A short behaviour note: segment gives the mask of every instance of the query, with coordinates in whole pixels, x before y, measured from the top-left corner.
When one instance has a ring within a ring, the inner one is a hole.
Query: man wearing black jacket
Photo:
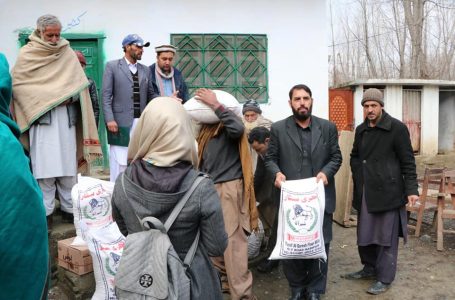
[[[362,270],[341,276],[347,279],[375,279],[373,283],[366,292],[376,295],[387,291],[395,277],[397,262],[399,236],[403,236],[406,243],[407,235],[407,227],[406,204],[414,205],[418,198],[416,166],[408,130],[403,123],[387,114],[383,108],[384,104],[382,92],[374,88],[370,88],[364,92],[362,104],[366,118],[364,122],[356,128],[355,137],[350,162],[354,183],[354,193],[353,206],[358,212],[357,237],[358,249],[361,261],[364,266]]]

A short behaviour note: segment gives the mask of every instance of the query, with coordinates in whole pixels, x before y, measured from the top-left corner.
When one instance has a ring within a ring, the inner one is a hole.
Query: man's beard
[[[297,110],[292,107],[292,111],[295,118],[300,121],[305,121],[311,116],[312,110],[312,105],[311,105],[306,113],[301,113]]]
[[[259,123],[257,118],[255,121],[251,122],[249,122],[244,119],[243,119],[246,132],[246,134],[250,134],[249,133],[253,128],[257,127]]]
[[[131,58],[132,58],[137,61],[141,60],[141,58],[142,54],[138,54],[134,52],[131,52],[130,54]]]

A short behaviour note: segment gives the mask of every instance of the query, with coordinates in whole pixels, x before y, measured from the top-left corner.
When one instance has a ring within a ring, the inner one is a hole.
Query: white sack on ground
[[[325,194],[322,180],[316,183],[316,177],[306,179],[285,181],[282,185],[278,222],[277,242],[273,251],[269,259],[314,259],[321,258],[327,260],[326,256],[322,229],[325,205]]]
[[[80,222],[84,222],[89,228],[98,228],[106,226],[113,222],[112,213],[111,199],[114,186],[113,182],[106,181],[84,176],[78,176],[78,183],[73,188],[71,194],[73,205],[74,223],[76,230],[76,237],[72,245],[85,245],[86,238],[80,228]]]
[[[92,257],[96,286],[95,292],[91,299],[94,300],[113,300],[117,299],[115,292],[115,284],[114,280],[125,244],[126,238],[123,236],[115,222],[101,228],[88,228],[81,223],[82,230],[86,236],[89,250]]]

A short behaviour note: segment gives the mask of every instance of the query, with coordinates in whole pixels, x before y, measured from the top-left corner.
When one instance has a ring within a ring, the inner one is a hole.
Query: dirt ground
[[[333,224],[334,238],[331,244],[329,259],[329,269],[327,289],[324,299],[392,299],[425,299],[444,300],[455,299],[455,234],[444,234],[444,251],[436,251],[436,237],[431,225],[433,212],[427,212],[424,219],[428,224],[423,224],[423,231],[420,238],[415,238],[411,229],[406,246],[401,239],[400,241],[397,274],[391,288],[384,294],[377,296],[367,295],[366,290],[373,281],[353,281],[339,278],[344,273],[360,270],[362,266],[359,259],[356,243],[356,227],[345,228],[335,223]],[[254,291],[260,300],[283,300],[289,298],[289,291],[286,279],[280,267],[269,274],[261,274],[252,269],[254,274]],[[455,169],[455,153],[447,155],[441,155],[434,157],[417,157],[418,174],[422,174],[426,164],[433,167],[444,166]],[[455,227],[455,219],[448,224],[448,226]]]
[[[356,227],[345,228],[333,223],[334,237],[330,247],[328,281],[326,294],[322,299],[350,300],[363,299],[391,300],[400,299],[406,300],[411,299],[417,299],[444,300],[455,299],[455,234],[446,234],[444,238],[444,251],[437,251],[435,234],[430,225],[434,213],[430,211],[425,215],[423,228],[421,238],[415,238],[411,230],[406,246],[400,240],[397,275],[391,289],[382,295],[374,296],[367,294],[366,290],[372,281],[352,281],[340,278],[342,274],[358,270],[362,267],[358,255],[356,243]],[[287,300],[289,296],[289,290],[286,279],[280,267],[269,274],[263,274],[256,272],[254,266],[252,268],[254,279],[254,291],[260,300]],[[424,166],[444,166],[450,168],[455,168],[455,153],[447,155],[439,155],[435,157],[417,157],[417,165],[418,173],[423,174]],[[49,295],[49,299],[63,300],[75,298],[66,296],[55,286]],[[447,224],[455,229],[455,219]],[[225,295],[225,300],[229,299],[229,295]]]
[[[340,278],[342,274],[361,269],[356,243],[356,227],[345,228],[334,223],[334,239],[331,244],[329,259],[329,275],[326,294],[323,299],[426,299],[444,300],[455,299],[455,235],[447,235],[444,240],[445,251],[436,251],[435,235],[431,231],[431,226],[425,226],[422,238],[410,236],[406,245],[400,242],[397,274],[392,286],[384,295],[374,296],[367,294],[366,290],[373,281],[353,281]],[[260,300],[283,300],[289,298],[287,282],[280,267],[269,274],[262,274],[254,271],[254,291]]]

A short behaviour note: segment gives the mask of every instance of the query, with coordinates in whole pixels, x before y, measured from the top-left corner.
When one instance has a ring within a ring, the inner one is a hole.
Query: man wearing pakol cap
[[[366,117],[363,123],[356,128],[354,141],[350,162],[354,184],[354,191],[353,206],[358,212],[357,237],[358,250],[363,268],[359,271],[343,275],[344,278],[354,280],[369,279],[374,281],[368,289],[367,293],[377,295],[383,293],[388,290],[395,277],[397,265],[398,245],[399,235],[407,241],[407,224],[406,205],[414,205],[418,199],[418,190],[415,160],[407,127],[400,121],[392,117],[383,109],[384,103],[382,91],[374,88],[365,90],[361,103]]]
[[[87,78],[89,82],[89,92],[91,100],[94,115],[96,123],[96,126],[98,126],[99,118],[99,110],[98,95],[96,86],[95,81],[87,76]],[[86,59],[84,55],[81,51],[75,51],[77,57],[80,63],[82,68],[85,70],[86,66]]]
[[[157,61],[149,67],[150,69],[151,80],[156,96],[167,96],[176,98],[181,100],[182,104],[188,100],[188,90],[181,73],[177,68],[173,67],[173,60],[176,53],[176,47],[172,45],[162,45],[155,47]]]
[[[145,107],[150,100],[157,96],[153,92],[153,88],[150,82],[150,72],[148,67],[138,62],[142,58],[143,48],[150,46],[149,42],[144,43],[143,39],[138,34],[129,34],[122,40],[122,46],[124,53],[124,57],[120,59],[109,61],[106,65],[103,77],[102,96],[104,117],[108,132],[108,142],[110,145],[110,179],[113,183],[120,172],[125,171],[127,164],[127,154],[130,132],[131,134],[136,123]]]
[[[30,147],[30,155],[33,174],[37,180],[43,194],[43,199],[49,226],[52,222],[52,216],[55,206],[55,198],[57,190],[63,221],[73,222],[71,190],[76,181],[78,167],[90,165],[91,161],[102,155],[88,89],[89,83],[74,52],[71,48],[68,41],[60,37],[62,26],[58,18],[52,15],[43,15],[37,19],[37,28],[29,37],[29,41],[20,51],[15,65],[12,71],[13,85],[13,105],[15,117],[22,134],[22,140],[26,147]]]

